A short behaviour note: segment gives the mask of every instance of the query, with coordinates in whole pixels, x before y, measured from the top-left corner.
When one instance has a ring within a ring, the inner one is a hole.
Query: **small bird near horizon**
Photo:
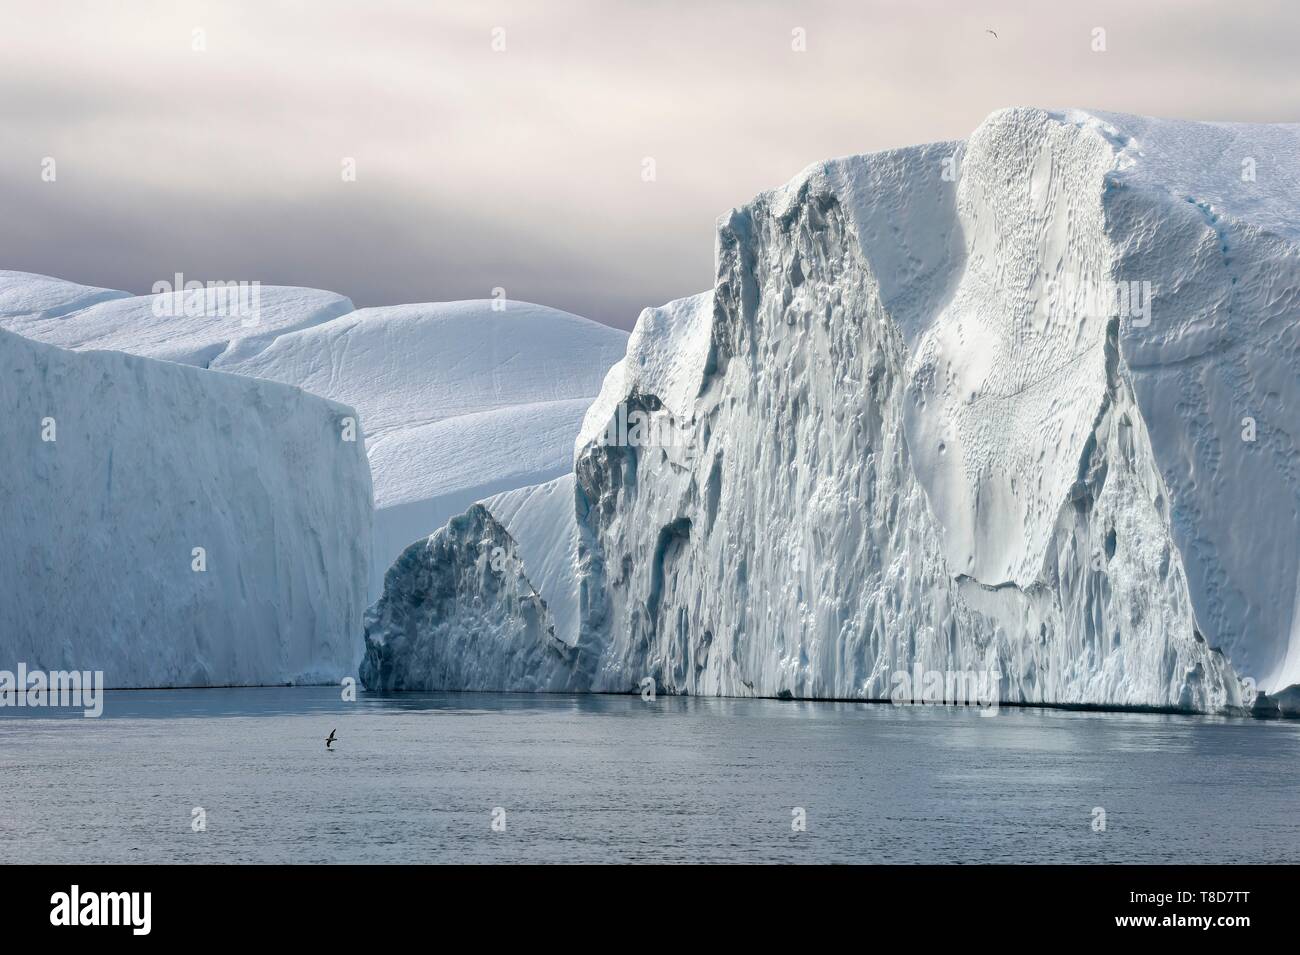
[[[332,729],[330,734],[325,741],[327,750],[332,751],[332,744],[336,739],[336,729]]]
[[[995,38],[998,38],[998,34],[994,31],[991,29],[986,29],[986,33],[992,34]]]

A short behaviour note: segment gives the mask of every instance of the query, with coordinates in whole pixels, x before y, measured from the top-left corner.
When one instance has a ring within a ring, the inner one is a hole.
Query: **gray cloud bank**
[[[254,2],[2,0],[0,9],[0,265],[140,292],[170,275],[324,287],[349,295],[359,305],[487,297],[493,289],[627,328],[642,308],[710,287],[715,217],[821,158],[965,135],[990,111],[1007,105],[1071,105],[1197,119],[1292,122],[1300,118],[1299,5],[1292,2],[1122,2],[550,2],[544,3]],[[1106,29],[1106,52],[1091,50],[1093,28]],[[344,158],[356,160],[356,182],[340,176]],[[56,181],[41,179],[45,157],[55,159]],[[791,49],[796,27],[806,31],[806,52]],[[655,181],[641,177],[646,156],[655,159]]]

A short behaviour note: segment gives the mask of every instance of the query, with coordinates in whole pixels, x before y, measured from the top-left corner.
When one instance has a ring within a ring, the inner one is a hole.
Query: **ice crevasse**
[[[382,598],[367,614],[362,680],[372,688],[630,691],[650,676],[664,693],[888,699],[894,674],[915,669],[996,673],[1000,700],[1017,703],[1154,707],[1214,712],[1250,705],[1256,689],[1278,696],[1300,681],[1300,472],[1294,413],[1300,406],[1300,127],[1167,121],[1103,113],[1020,108],[993,113],[965,142],[937,143],[820,163],[719,220],[713,290],[642,314],[622,361],[611,369],[578,437],[572,475],[485,500],[405,551],[388,571]],[[669,440],[627,440],[619,423],[633,414]]]

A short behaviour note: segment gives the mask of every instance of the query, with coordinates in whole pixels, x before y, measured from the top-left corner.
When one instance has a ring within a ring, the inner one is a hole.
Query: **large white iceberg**
[[[258,287],[255,304],[238,290],[210,289],[145,296],[85,287],[44,276],[0,271],[0,325],[24,336],[73,349],[111,349],[286,383],[349,405],[359,412],[373,477],[375,507],[369,592],[371,600],[381,595],[385,571],[409,543],[428,535],[479,498],[552,479],[571,470],[573,440],[608,368],[624,354],[627,333],[555,309],[504,299],[354,309],[348,299],[335,293],[306,288]]]
[[[1291,419],[1300,403],[1300,128],[1161,121],[1101,113],[1015,109],[993,114],[969,139],[824,162],[719,220],[715,290],[644,314],[586,419],[570,480],[485,501],[401,555],[367,619],[363,681],[378,688],[631,690],[649,676],[664,690],[680,693],[886,699],[899,672],[995,672],[1003,702],[1225,710],[1249,704],[1255,686],[1273,694],[1300,681],[1300,457]]]
[[[371,510],[370,478],[361,441],[344,441],[340,422],[355,411],[291,387],[113,352],[70,352],[0,330],[0,448],[0,665],[12,671],[20,662],[30,670],[102,670],[109,687],[201,686],[334,681],[354,672],[360,653],[356,630],[365,604]]]

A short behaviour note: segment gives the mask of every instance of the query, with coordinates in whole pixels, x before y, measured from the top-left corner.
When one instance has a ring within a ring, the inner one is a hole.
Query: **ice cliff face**
[[[102,670],[109,687],[221,685],[335,681],[354,671],[359,653],[355,630],[364,606],[370,530],[370,479],[361,442],[342,442],[339,421],[355,411],[286,386],[112,352],[73,353],[0,330],[0,444],[6,456],[0,474],[0,656],[5,668]]]
[[[1269,691],[1300,681],[1295,609],[1300,482],[1286,412],[1300,397],[1297,391],[1297,128],[1166,122],[1103,114],[1018,112],[997,116],[973,135],[966,150],[957,212],[969,241],[968,260],[949,306],[917,344],[911,371],[909,442],[936,513],[945,527],[948,564],[986,584],[1066,585],[1042,570],[1060,560],[1059,501],[1078,498],[1077,476],[1092,468],[1106,476],[1096,511],[1074,544],[1106,567],[1106,584],[1132,606],[1122,616],[1134,620],[1155,579],[1238,671]],[[1120,451],[1098,454],[1108,437]],[[1243,512],[1232,501],[1255,502]]]
[[[1287,410],[1300,406],[1297,127],[1212,125],[1026,109],[995,113],[969,139],[823,163],[719,221],[715,290],[644,314],[586,418],[569,482],[486,501],[398,559],[367,622],[363,680],[372,687],[630,690],[652,676],[662,692],[886,699],[900,670],[996,672],[1002,701],[1223,710],[1250,703],[1248,678],[1270,693],[1300,681],[1300,475]]]

